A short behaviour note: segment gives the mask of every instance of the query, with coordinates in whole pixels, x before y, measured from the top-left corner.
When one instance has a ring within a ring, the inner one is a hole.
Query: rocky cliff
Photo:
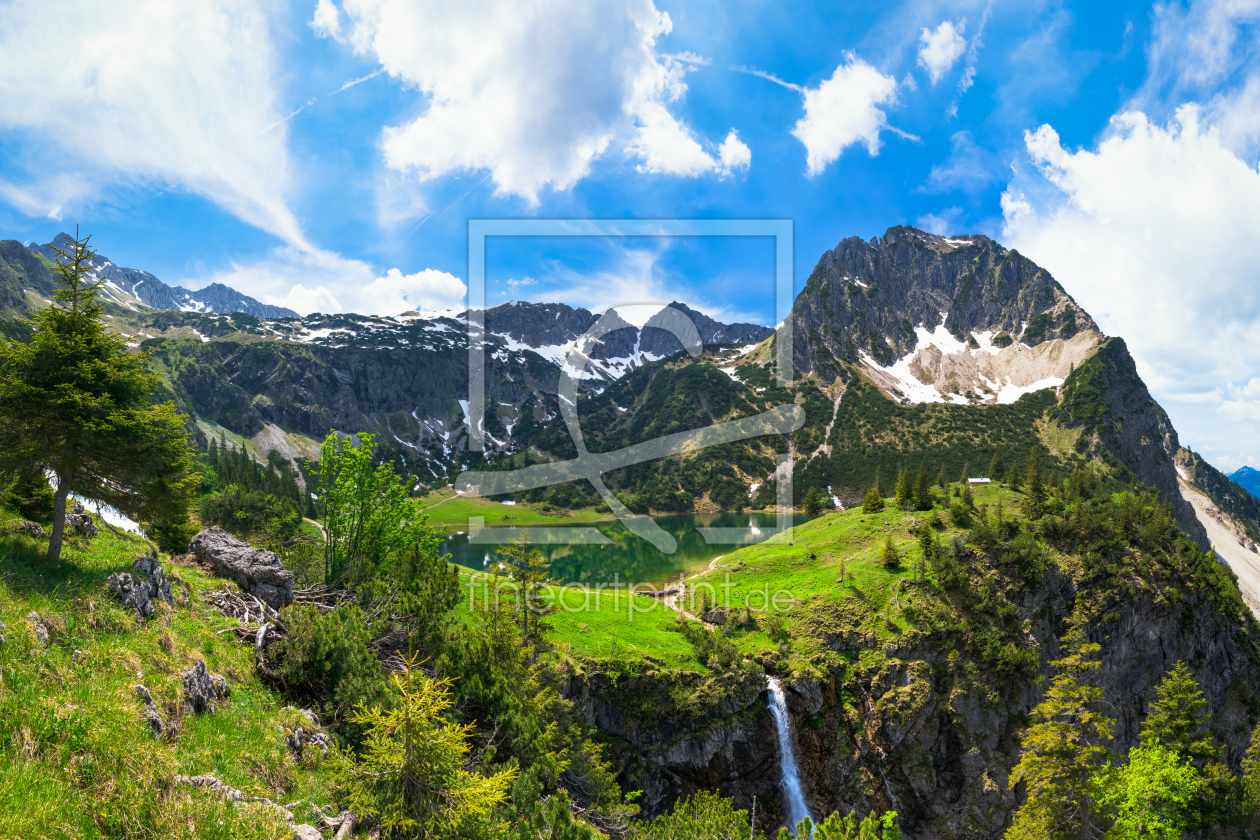
[[[1104,710],[1117,722],[1111,749],[1122,752],[1134,745],[1157,683],[1178,660],[1189,663],[1206,696],[1212,729],[1224,760],[1236,770],[1260,711],[1252,689],[1260,673],[1260,631],[1233,587],[1211,567],[1162,569],[1131,548],[1117,556],[1121,575],[1067,558],[1035,579],[1022,576],[999,551],[993,557],[967,546],[958,556],[973,585],[989,589],[988,609],[1010,614],[1009,622],[1032,655],[1027,667],[1003,665],[1000,658],[976,657],[934,632],[921,632],[912,622],[895,642],[881,641],[860,611],[826,601],[808,604],[791,619],[794,646],[816,641],[829,653],[785,680],[803,786],[813,813],[896,810],[908,839],[999,838],[1025,793],[1007,778],[1019,758],[1021,734],[1049,676],[1069,611],[1079,604],[1096,616],[1089,637],[1102,645],[1096,683],[1104,689]],[[572,677],[567,693],[611,740],[626,789],[642,789],[648,813],[661,813],[678,797],[700,788],[715,788],[749,809],[754,795],[768,827],[783,819],[775,738],[762,677],[747,671],[716,677],[700,692],[698,676],[652,669],[631,678],[599,673]],[[923,603],[942,593],[917,583],[910,588],[912,603]],[[690,706],[672,698],[698,693],[705,699]],[[782,667],[773,656],[761,662],[768,669]]]

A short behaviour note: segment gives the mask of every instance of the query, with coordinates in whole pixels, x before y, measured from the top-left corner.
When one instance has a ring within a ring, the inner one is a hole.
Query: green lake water
[[[552,577],[566,583],[594,584],[607,583],[660,585],[704,568],[717,556],[727,554],[745,544],[760,541],[775,533],[776,513],[740,513],[678,514],[654,517],[656,524],[677,539],[677,550],[667,554],[645,540],[631,533],[617,521],[581,526],[552,526],[547,535],[563,538],[565,529],[595,527],[611,541],[603,545],[538,544],[534,546],[550,560]],[[452,562],[481,571],[494,561],[496,544],[510,541],[515,533],[508,529],[488,529],[477,536],[491,541],[474,543],[467,532],[446,537],[442,550],[451,555]],[[698,528],[740,529],[746,534],[740,542],[732,541],[729,533],[718,535],[719,541],[709,542]],[[791,517],[793,526],[807,521],[812,517],[796,514]]]

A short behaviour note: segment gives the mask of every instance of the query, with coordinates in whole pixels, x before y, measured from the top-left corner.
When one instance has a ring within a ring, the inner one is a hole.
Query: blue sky
[[[1047,267],[1105,328],[1128,339],[1143,375],[1190,445],[1227,469],[1255,461],[1260,420],[1260,171],[1260,72],[1256,66],[1260,3],[917,2],[854,4],[676,2],[416,3],[399,0],[200,0],[93,3],[77,0],[3,0],[0,50],[0,237],[44,241],[78,222],[111,259],[193,288],[217,281],[301,311],[394,311],[459,306],[466,276],[468,218],[791,218],[795,226],[795,276],[798,289],[821,254],[847,235],[868,238],[902,222],[945,233],[986,233]],[[680,299],[721,318],[772,322],[773,249],[767,240],[507,240],[490,246],[488,300],[556,300],[595,308],[622,301]],[[67,21],[53,42],[48,20]]]

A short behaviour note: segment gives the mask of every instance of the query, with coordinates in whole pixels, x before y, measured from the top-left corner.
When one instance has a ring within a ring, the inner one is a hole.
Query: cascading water
[[[768,684],[770,695],[770,709],[775,725],[781,760],[781,787],[784,794],[789,826],[794,833],[798,822],[808,816],[813,820],[801,788],[793,745],[791,722],[781,684],[776,678],[768,677]]]

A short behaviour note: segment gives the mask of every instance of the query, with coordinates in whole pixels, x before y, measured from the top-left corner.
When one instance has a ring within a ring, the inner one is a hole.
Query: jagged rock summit
[[[983,236],[943,237],[900,225],[869,241],[849,237],[821,257],[792,309],[796,367],[829,383],[838,375],[840,362],[862,365],[882,388],[904,403],[943,402],[959,404],[1011,403],[1024,393],[1062,385],[1072,370],[1093,353],[1103,336],[1094,321],[1048,273],[1023,256]]]
[[[219,283],[214,283],[200,290],[192,291],[179,286],[169,286],[148,272],[119,266],[106,257],[98,255],[91,263],[94,277],[104,281],[107,297],[128,309],[174,310],[225,314],[240,312],[259,318],[297,318],[297,313],[287,308],[266,304]],[[65,250],[71,238],[63,231],[48,246],[30,242],[25,249],[55,262],[59,258],[52,245]]]

